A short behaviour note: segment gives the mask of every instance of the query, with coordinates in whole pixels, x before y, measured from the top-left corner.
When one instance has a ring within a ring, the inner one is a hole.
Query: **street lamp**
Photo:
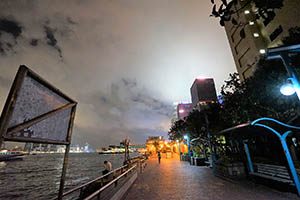
[[[295,92],[296,92],[299,102],[300,100],[300,85],[295,73],[293,66],[291,62],[291,54],[298,53],[300,52],[300,44],[296,45],[294,45],[282,47],[271,48],[267,49],[267,59],[269,60],[276,59],[280,59],[282,60],[287,71],[289,75],[288,81],[289,80],[290,80]],[[289,94],[289,95],[293,94],[291,88],[291,86],[287,87],[287,84],[284,88],[283,85],[280,90],[283,94]]]
[[[293,95],[295,92],[294,86],[290,83],[285,83],[287,84],[282,85],[280,89],[280,91],[283,95],[288,96]]]

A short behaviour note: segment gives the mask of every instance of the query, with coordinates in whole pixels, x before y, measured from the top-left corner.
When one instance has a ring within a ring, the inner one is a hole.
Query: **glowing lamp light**
[[[178,143],[179,141],[177,138],[176,142]]]
[[[283,95],[288,96],[293,95],[295,92],[295,90],[292,84],[291,83],[287,83],[281,86],[280,91]]]
[[[249,10],[245,10],[244,13],[246,14],[250,14],[250,11]]]
[[[181,109],[180,108],[179,113],[184,113],[184,111],[185,110]]]
[[[260,54],[265,54],[266,52],[266,50],[265,49],[261,49],[259,50]]]
[[[258,33],[254,33],[253,36],[257,38],[258,36],[259,38],[259,34]]]
[[[188,139],[188,136],[186,135],[185,134],[184,139]]]

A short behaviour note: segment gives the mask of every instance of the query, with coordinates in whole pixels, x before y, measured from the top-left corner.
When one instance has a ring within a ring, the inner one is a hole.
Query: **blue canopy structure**
[[[250,154],[248,146],[248,138],[251,136],[266,134],[272,134],[279,139],[281,145],[283,149],[283,152],[288,164],[289,169],[291,173],[291,177],[296,187],[299,197],[300,195],[300,185],[299,178],[296,171],[295,166],[290,153],[286,140],[287,136],[293,133],[300,133],[300,127],[288,125],[277,120],[270,118],[259,118],[250,123],[242,124],[222,131],[217,134],[220,135],[224,135],[228,134],[237,135],[239,139],[241,139],[243,143],[244,148],[247,158],[250,173],[254,173],[253,165]]]

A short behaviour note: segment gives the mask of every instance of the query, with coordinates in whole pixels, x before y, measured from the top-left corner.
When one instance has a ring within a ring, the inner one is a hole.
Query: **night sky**
[[[218,21],[209,17],[211,6],[210,0],[68,0],[45,0],[41,1],[13,0],[0,0],[0,108],[2,109],[18,67],[22,64],[27,66],[74,99],[78,101],[78,106],[73,134],[73,143],[83,144],[87,142],[96,148],[118,143],[125,138],[130,138],[132,143],[144,143],[148,136],[162,135],[167,139],[167,132],[169,128],[173,102],[183,101],[187,102],[191,101],[189,90],[196,76],[214,77],[218,93],[229,73],[235,71],[235,66],[224,30],[218,25]]]

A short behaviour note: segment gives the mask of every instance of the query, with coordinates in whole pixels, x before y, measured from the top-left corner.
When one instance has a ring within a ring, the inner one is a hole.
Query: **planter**
[[[200,158],[194,157],[194,165],[199,166],[205,166],[206,165],[205,162],[205,158]]]
[[[190,156],[186,155],[181,155],[181,161],[185,161],[190,162]]]
[[[215,164],[216,170],[217,175],[233,179],[236,179],[245,178],[246,176],[244,164],[242,162],[238,162],[236,163],[232,163],[228,164],[218,163]]]

